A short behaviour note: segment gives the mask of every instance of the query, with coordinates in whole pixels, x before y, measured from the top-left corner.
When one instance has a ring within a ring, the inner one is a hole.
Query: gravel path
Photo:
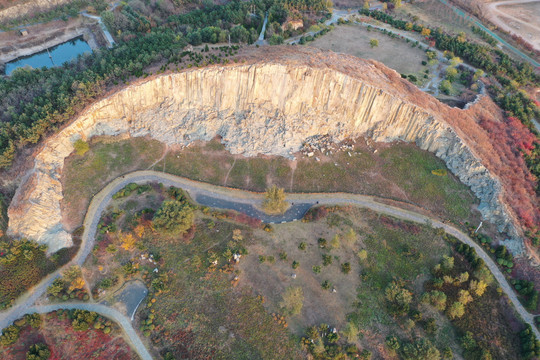
[[[352,204],[404,220],[425,224],[429,223],[433,227],[442,228],[449,234],[466,244],[475,248],[478,256],[482,258],[519,314],[526,323],[530,324],[538,339],[540,339],[540,334],[534,323],[534,316],[523,307],[512,288],[499,268],[483,248],[458,229],[434,218],[383,203],[377,197],[343,193],[325,193],[287,194],[287,199],[292,205],[284,215],[277,217],[266,215],[257,208],[262,201],[264,194],[211,185],[168,174],[147,170],[133,172],[117,178],[110,183],[91,200],[84,222],[84,231],[80,250],[71,262],[44,279],[35,287],[23,296],[8,310],[0,313],[0,330],[27,313],[35,312],[34,303],[46,290],[62,269],[75,264],[81,265],[93,248],[97,228],[101,215],[111,200],[113,195],[129,183],[138,183],[159,182],[167,186],[174,186],[186,190],[191,197],[202,205],[225,208],[243,212],[267,222],[287,222],[301,219],[310,207],[316,205]],[[107,306],[96,304],[85,303],[71,305],[97,312],[118,321],[135,346],[143,345],[131,325],[129,319]],[[66,303],[39,307],[37,309],[65,308]]]

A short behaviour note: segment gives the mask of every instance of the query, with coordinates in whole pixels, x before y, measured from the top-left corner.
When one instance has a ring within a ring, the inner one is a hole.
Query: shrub
[[[295,261],[292,262],[292,267],[293,269],[297,269],[299,267],[300,263],[295,260]]]
[[[73,145],[77,155],[82,156],[87,152],[88,152],[90,148],[88,143],[82,140],[83,139],[77,139]]]
[[[285,251],[281,251],[279,254],[280,259],[284,261],[287,260],[288,255],[287,254]]]
[[[306,250],[307,246],[308,245],[304,242],[301,242],[298,247],[299,250]]]
[[[362,261],[366,261],[368,256],[367,250],[364,249],[360,250],[357,254],[357,255],[361,262]]]
[[[412,300],[412,293],[403,287],[394,280],[385,290],[385,294],[386,298],[390,303],[391,309],[394,313],[401,314],[407,313],[409,309],[409,305]]]
[[[400,348],[400,344],[399,339],[395,336],[392,335],[392,336],[389,335],[386,339],[385,343],[388,348],[392,350],[396,351]]]
[[[332,264],[332,256],[325,254],[323,254],[322,257],[323,262],[323,266],[327,266],[331,264]]]
[[[435,347],[428,339],[422,338],[412,343],[408,343],[403,346],[402,351],[403,355],[403,359],[408,360],[440,360],[440,353]]]
[[[321,266],[313,266],[312,269],[314,273],[319,274],[321,271]]]
[[[32,313],[34,314],[26,314],[24,318],[25,318],[27,324],[28,324],[33,328],[40,328],[42,323],[42,319],[41,315],[37,313]]]
[[[324,290],[326,290],[330,289],[331,285],[331,283],[327,280],[325,280],[321,285]]]
[[[29,350],[26,354],[26,360],[46,360],[50,358],[51,353],[46,344],[40,343],[39,344],[35,344],[31,346],[30,346]]]
[[[450,319],[455,319],[460,318],[464,315],[465,311],[465,309],[464,304],[463,304],[459,302],[454,302],[448,309],[448,315]]]
[[[349,274],[351,270],[351,266],[350,263],[346,262],[346,263],[341,264],[341,271],[346,274]]]
[[[303,291],[301,287],[288,287],[285,292],[282,296],[282,300],[280,303],[280,307],[285,314],[292,315],[296,315],[300,313],[302,309],[303,305],[304,297]]]
[[[445,169],[436,169],[431,171],[431,173],[434,175],[440,176],[442,177],[447,175],[447,170]]]
[[[7,346],[12,344],[16,342],[19,338],[20,328],[14,325],[10,325],[2,330],[2,334],[0,337],[0,344],[4,346]]]
[[[327,240],[323,238],[319,238],[318,240],[318,244],[320,248],[326,248],[327,244]]]
[[[338,249],[340,246],[340,241],[339,236],[337,233],[332,239],[330,242],[330,245],[331,249]]]

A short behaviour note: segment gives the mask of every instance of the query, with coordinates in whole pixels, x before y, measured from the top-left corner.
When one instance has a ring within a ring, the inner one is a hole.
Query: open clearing
[[[346,192],[380,196],[392,200],[398,200],[416,207],[416,211],[427,211],[458,223],[466,221],[475,222],[480,216],[474,209],[475,199],[470,190],[449,173],[443,176],[434,175],[432,171],[446,168],[443,162],[432,154],[407,143],[377,144],[360,139],[352,144],[353,150],[336,152],[327,155],[317,151],[313,157],[307,157],[297,154],[298,160],[291,161],[281,157],[256,157],[250,158],[230,154],[217,139],[207,143],[198,143],[183,149],[169,149],[164,157],[165,146],[157,141],[140,138],[117,141],[96,142],[84,156],[72,155],[66,161],[63,173],[64,197],[62,202],[65,226],[73,230],[80,225],[91,197],[113,179],[123,174],[136,170],[149,168],[213,184],[261,192],[274,183],[289,192]]]
[[[311,46],[340,53],[344,53],[367,59],[373,59],[380,62],[402,74],[414,74],[421,78],[420,73],[427,68],[420,63],[426,59],[425,52],[417,48],[412,48],[411,44],[399,39],[394,39],[377,31],[368,31],[365,26],[354,24],[343,25],[336,26],[335,29],[320,37],[308,44]],[[379,43],[378,47],[371,48],[370,43],[370,39],[377,39]]]
[[[337,345],[327,344],[329,351],[342,351],[352,345],[355,351],[370,351],[376,359],[391,356],[384,343],[387,335],[396,335],[403,345],[419,337],[427,339],[441,351],[448,346],[458,359],[463,354],[459,338],[467,331],[472,331],[479,347],[490,351],[494,358],[517,359],[519,351],[516,333],[522,327],[492,284],[483,296],[476,296],[461,319],[452,322],[441,312],[421,301],[422,294],[437,288],[448,294],[448,305],[455,301],[459,289],[468,289],[468,281],[453,281],[435,288],[434,276],[456,278],[466,271],[473,278],[480,276],[467,260],[453,250],[452,240],[431,227],[412,224],[353,207],[319,208],[312,211],[308,221],[276,225],[264,232],[260,224],[233,213],[201,208],[195,211],[194,226],[184,234],[164,233],[153,225],[152,213],[160,207],[158,199],[169,200],[178,193],[152,184],[113,201],[101,221],[105,229],[98,238],[97,246],[84,265],[84,271],[94,287],[113,277],[144,280],[150,291],[149,297],[144,301],[136,321],[143,336],[148,337],[147,346],[163,356],[168,353],[174,358],[211,359],[242,359],[265,358],[277,359],[306,358],[298,339],[306,335],[308,327],[324,324],[337,329],[340,339]],[[411,306],[404,313],[396,314],[385,294],[393,280],[412,294]],[[290,313],[281,301],[288,288],[300,288],[303,296],[300,312]],[[455,256],[454,266],[445,270],[433,270],[444,255]],[[352,326],[360,330],[358,336],[347,337],[345,329]],[[130,235],[136,240],[128,251],[123,245]],[[243,254],[238,262],[233,259],[233,254]],[[297,337],[291,339],[289,331]]]

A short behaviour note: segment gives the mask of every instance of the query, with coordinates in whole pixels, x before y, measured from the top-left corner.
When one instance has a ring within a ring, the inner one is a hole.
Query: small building
[[[22,36],[27,36],[28,34],[28,33],[27,29],[23,29],[25,28],[19,30],[19,35]]]

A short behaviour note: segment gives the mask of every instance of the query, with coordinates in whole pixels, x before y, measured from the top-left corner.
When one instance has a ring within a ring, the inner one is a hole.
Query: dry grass
[[[368,31],[365,26],[352,24],[346,25],[336,26],[334,30],[318,38],[313,42],[309,44],[311,46],[340,53],[344,53],[367,59],[373,59],[381,62],[387,66],[401,73],[408,74],[416,74],[418,78],[421,78],[420,73],[427,68],[420,63],[424,60],[427,60],[424,51],[417,48],[412,48],[411,45],[404,40],[394,39],[378,31]],[[370,48],[370,39],[376,39],[380,42],[378,47]]]

